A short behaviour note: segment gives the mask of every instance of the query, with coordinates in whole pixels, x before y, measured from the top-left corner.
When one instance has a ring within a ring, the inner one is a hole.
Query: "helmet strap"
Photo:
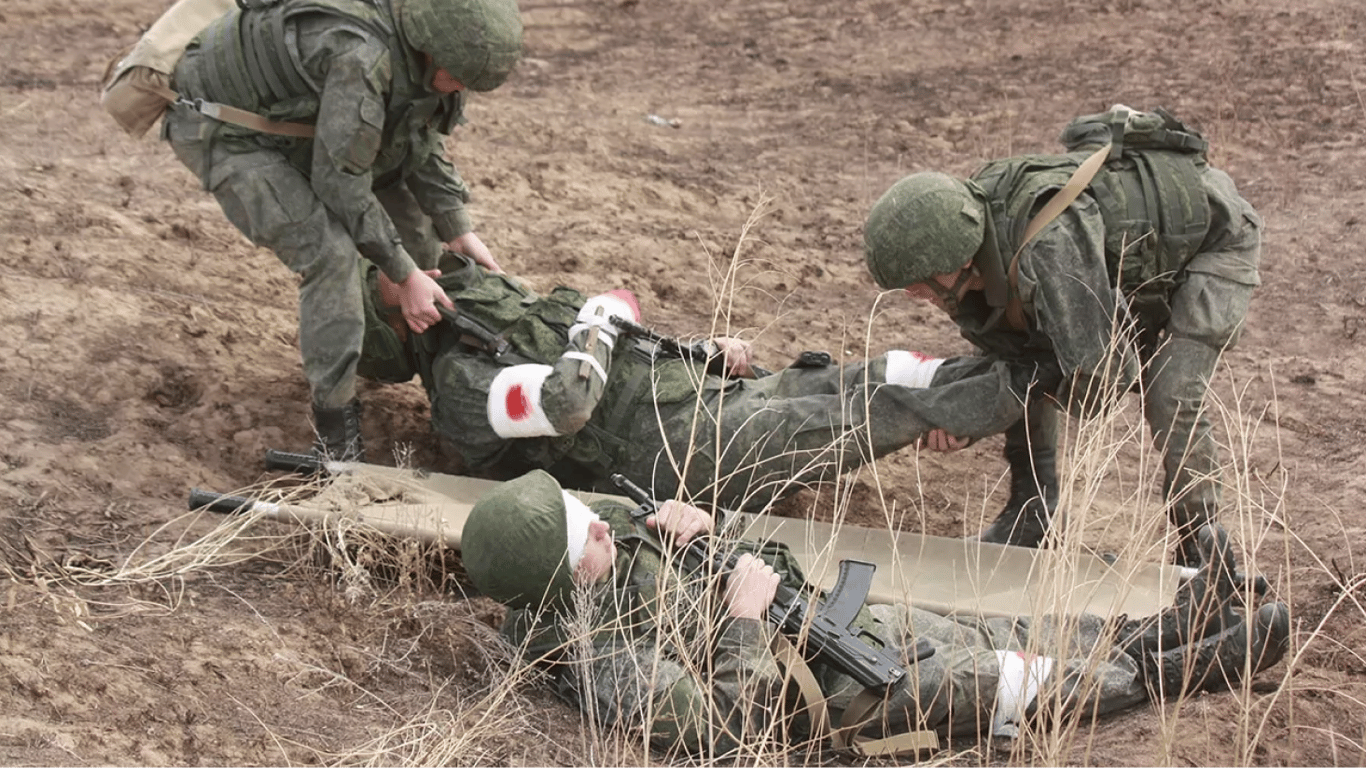
[[[973,261],[966,266],[959,271],[957,279],[951,287],[946,288],[936,280],[931,279],[924,283],[932,291],[942,304],[945,310],[949,315],[954,316],[958,314],[960,300],[968,283],[977,274]]]

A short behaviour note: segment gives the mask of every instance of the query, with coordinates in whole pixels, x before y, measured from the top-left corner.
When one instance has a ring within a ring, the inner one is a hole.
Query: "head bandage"
[[[564,500],[566,525],[568,562],[571,570],[576,569],[583,556],[588,538],[590,524],[602,519],[575,496],[566,491],[563,492]]]

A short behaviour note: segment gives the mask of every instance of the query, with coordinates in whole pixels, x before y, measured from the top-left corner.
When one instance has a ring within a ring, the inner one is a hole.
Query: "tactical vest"
[[[206,92],[188,95],[222,102],[277,120],[309,120],[317,115],[321,83],[312,81],[300,60],[296,19],[308,14],[324,14],[337,26],[386,43],[389,50],[392,77],[380,153],[374,164],[377,188],[396,182],[397,177],[381,178],[384,174],[400,168],[408,157],[427,157],[440,137],[420,135],[427,125],[443,136],[463,121],[463,94],[436,94],[419,81],[423,74],[397,31],[388,0],[245,0],[211,24],[196,38],[199,84]]]
[[[1087,189],[1099,207],[1105,228],[1105,248],[1107,271],[1112,284],[1120,287],[1134,313],[1149,323],[1164,325],[1170,314],[1169,300],[1179,272],[1195,253],[1206,236],[1210,223],[1210,209],[1202,179],[1204,159],[1196,154],[1170,150],[1148,149],[1125,151],[1120,157],[1107,161]],[[998,252],[1008,260],[1017,250],[1030,219],[1043,201],[1064,185],[1090,152],[1080,151],[1058,155],[1027,155],[991,162],[971,177],[987,194]],[[1019,294],[1012,283],[1012,296]]]

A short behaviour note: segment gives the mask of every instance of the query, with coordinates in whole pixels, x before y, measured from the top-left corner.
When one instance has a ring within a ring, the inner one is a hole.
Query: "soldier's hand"
[[[448,249],[465,255],[492,272],[501,274],[505,272],[494,258],[488,248],[474,232],[469,232],[450,241],[445,244]]]
[[[646,525],[673,540],[675,546],[683,546],[695,536],[709,534],[715,526],[712,516],[700,508],[675,500],[668,500],[662,504],[658,513],[645,519]]]
[[[732,377],[753,377],[752,365],[753,355],[753,350],[750,342],[731,337],[717,337],[711,340],[718,354],[723,356],[726,370]]]
[[[763,560],[748,553],[739,558],[734,569],[727,575],[723,597],[729,615],[733,617],[762,620],[775,597],[780,578],[771,566]]]
[[[454,309],[454,304],[444,291],[428,273],[416,269],[408,278],[398,285],[398,302],[408,326],[416,333],[420,333],[440,321],[440,315],[435,306],[438,302],[447,308]]]
[[[949,435],[944,429],[936,429],[921,437],[917,444],[919,447],[938,452],[953,452],[967,447],[973,442],[972,438]]]

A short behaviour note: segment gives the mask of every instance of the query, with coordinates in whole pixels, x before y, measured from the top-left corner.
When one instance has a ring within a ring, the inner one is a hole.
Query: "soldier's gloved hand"
[[[917,442],[917,447],[923,448],[937,452],[953,452],[967,447],[974,442],[973,438],[967,437],[959,437],[951,435],[942,429],[935,429],[920,438]]]
[[[494,258],[488,248],[474,232],[468,232],[446,243],[445,248],[465,255],[492,272],[501,274],[505,272]]]
[[[660,506],[659,512],[646,518],[645,523],[649,527],[671,539],[676,547],[682,547],[695,536],[709,534],[714,530],[714,522],[712,516],[700,508],[675,500],[669,500]]]
[[[752,378],[754,374],[752,369],[753,351],[751,342],[731,337],[717,337],[706,342],[708,351],[711,356],[719,355],[723,358],[725,370],[730,376]]]
[[[408,326],[416,333],[420,333],[439,322],[441,317],[435,306],[437,302],[450,309],[454,309],[454,303],[428,272],[415,270],[401,283],[397,284],[398,292],[398,302]]]
[[[733,570],[726,577],[723,597],[729,615],[735,618],[762,620],[775,597],[780,577],[767,562],[747,552],[739,558]]]

